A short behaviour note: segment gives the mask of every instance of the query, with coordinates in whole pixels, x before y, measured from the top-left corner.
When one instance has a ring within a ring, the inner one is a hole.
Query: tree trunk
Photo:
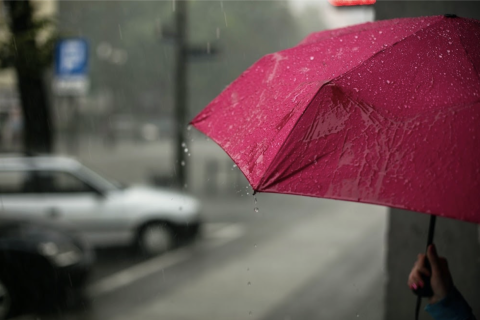
[[[10,20],[9,24],[12,35],[15,39],[16,53],[14,60],[14,66],[16,70],[17,80],[17,86],[20,97],[23,114],[24,127],[23,137],[24,151],[34,153],[51,153],[53,150],[53,129],[51,123],[48,99],[44,85],[42,66],[38,62],[40,59],[35,58],[38,53],[38,50],[34,35],[38,32],[34,29],[33,20],[33,12],[31,4],[28,0],[4,0],[5,6],[9,12]]]

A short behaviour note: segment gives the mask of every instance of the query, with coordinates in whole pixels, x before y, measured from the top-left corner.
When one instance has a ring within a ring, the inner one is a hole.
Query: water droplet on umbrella
[[[312,56],[311,55],[310,60],[314,60],[314,57]]]

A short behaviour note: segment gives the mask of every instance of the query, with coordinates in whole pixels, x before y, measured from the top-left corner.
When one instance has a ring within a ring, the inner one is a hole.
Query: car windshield
[[[94,187],[99,189],[102,191],[111,191],[123,189],[126,186],[116,181],[111,181],[103,176],[88,168],[82,165],[78,170],[78,174],[82,177],[86,178],[90,184]]]

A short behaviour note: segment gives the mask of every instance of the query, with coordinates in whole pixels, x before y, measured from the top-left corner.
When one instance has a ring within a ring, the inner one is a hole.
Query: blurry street
[[[205,189],[208,184],[203,170],[195,170],[196,174],[191,177],[192,192],[202,199],[205,224],[201,238],[193,245],[188,245],[153,259],[143,261],[127,248],[98,250],[98,261],[87,289],[91,302],[77,310],[63,311],[55,315],[42,316],[43,319],[273,319],[351,319],[358,317],[381,320],[384,278],[384,253],[386,226],[386,210],[382,207],[328,200],[281,195],[259,194],[255,204],[247,183],[235,177],[234,171],[227,168],[227,158],[211,141],[192,143],[191,163],[200,168],[207,166],[206,162],[215,160],[226,168],[217,175],[217,194],[209,194]],[[93,143],[88,147],[79,149],[79,158],[88,165],[123,182],[149,181],[145,168],[169,171],[168,145],[121,145],[107,153],[96,150]],[[229,187],[238,180],[241,185]]]
[[[480,110],[480,1],[283,0],[279,1],[120,1],[0,0],[0,223],[0,320],[384,320],[425,319],[431,316],[424,302],[431,303],[432,316],[444,307],[440,299],[451,300],[446,313],[470,314],[462,295],[478,318],[480,289],[480,152],[478,146]],[[430,283],[423,274],[426,267],[438,272],[430,272]],[[277,193],[254,194],[254,189]]]

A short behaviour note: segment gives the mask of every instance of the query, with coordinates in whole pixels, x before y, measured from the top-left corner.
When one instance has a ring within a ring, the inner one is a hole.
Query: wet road
[[[281,195],[259,194],[255,203],[248,186],[236,173],[229,160],[215,145],[205,141],[192,145],[190,191],[203,201],[205,226],[202,236],[197,242],[149,260],[143,260],[126,248],[101,250],[87,289],[90,302],[74,310],[65,310],[49,315],[27,315],[21,319],[121,320],[128,319],[183,319],[256,319],[260,320],[315,319],[350,319],[365,318],[373,320],[382,319],[386,222],[386,209],[382,207],[320,199]],[[121,181],[135,182],[144,181],[152,171],[168,173],[172,164],[168,144],[136,146],[128,144],[107,152],[93,143],[80,150],[79,159],[100,171]],[[213,178],[204,171],[210,161],[216,161],[218,169]],[[212,194],[207,187],[217,190]]]
[[[203,237],[193,245],[183,247],[151,260],[141,261],[131,252],[120,249],[101,251],[88,290],[91,302],[77,310],[63,311],[55,315],[41,315],[42,319],[202,319],[350,319],[360,317],[376,320],[382,317],[384,243],[386,216],[384,208],[336,201],[277,195],[258,195],[259,212],[254,212],[252,199],[240,197],[205,199],[206,215],[206,226]]]

